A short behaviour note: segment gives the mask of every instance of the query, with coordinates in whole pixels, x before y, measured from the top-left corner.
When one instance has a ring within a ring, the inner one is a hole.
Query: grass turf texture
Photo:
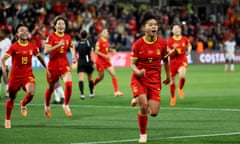
[[[73,72],[73,93],[70,106],[73,113],[73,117],[67,118],[62,109],[61,105],[52,105],[52,118],[45,118],[43,104],[45,87],[46,89],[45,72],[42,70],[34,70],[37,86],[36,94],[33,100],[28,106],[28,116],[25,118],[21,117],[19,103],[25,93],[21,90],[18,94],[12,114],[12,129],[4,129],[5,105],[5,100],[0,100],[0,130],[0,144],[51,144],[90,143],[124,143],[128,144],[137,142],[139,135],[138,127],[136,118],[138,109],[130,107],[131,93],[129,83],[131,72],[130,68],[116,68],[120,90],[124,92],[124,97],[114,97],[111,79],[108,73],[105,73],[105,79],[96,86],[96,95],[93,99],[88,97],[88,84],[85,79],[85,91],[87,98],[84,100],[80,100],[79,95],[77,75],[75,69]],[[169,86],[162,86],[161,99],[161,109],[158,116],[154,118],[149,117],[148,130],[148,143],[155,144],[163,143],[168,144],[240,144],[240,92],[239,85],[240,79],[239,68],[236,64],[236,72],[223,73],[223,65],[190,65],[188,69],[186,84],[184,88],[186,98],[182,100],[177,97],[177,104],[174,108],[169,106]]]

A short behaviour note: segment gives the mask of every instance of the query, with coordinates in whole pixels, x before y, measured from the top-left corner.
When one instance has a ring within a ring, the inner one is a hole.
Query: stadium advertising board
[[[196,64],[223,64],[225,61],[225,54],[222,52],[204,52],[202,53],[196,53]],[[238,52],[239,53],[235,53],[235,63],[240,63],[240,53]]]
[[[193,51],[188,57],[188,60],[189,64],[223,64],[225,61],[225,54],[222,52],[209,52],[197,53]],[[129,52],[118,52],[114,54],[113,53],[111,58],[112,64],[115,67],[129,67],[130,65],[130,57],[131,53]],[[36,57],[33,57],[32,62],[33,68],[42,68],[42,66],[41,64]],[[239,52],[235,54],[235,63],[240,63],[240,52]],[[49,57],[43,54],[42,55],[46,63],[48,63],[49,59]],[[72,54],[68,53],[68,58],[71,64],[71,55]],[[10,66],[11,68],[11,61],[8,62]],[[76,64],[72,66],[74,67],[72,68],[76,68]]]

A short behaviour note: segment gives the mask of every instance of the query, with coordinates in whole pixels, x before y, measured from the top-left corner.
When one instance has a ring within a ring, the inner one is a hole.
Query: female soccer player
[[[226,60],[225,61],[224,72],[227,72],[228,70],[228,66],[230,63],[230,69],[233,73],[234,71],[234,61],[235,55],[236,43],[235,38],[233,34],[229,34],[229,38],[228,40],[224,42],[224,47]]]
[[[176,104],[175,90],[176,88],[176,82],[175,78],[178,73],[180,78],[179,82],[179,86],[178,91],[179,97],[183,99],[184,98],[184,94],[183,89],[185,83],[185,79],[186,75],[188,62],[187,61],[187,54],[188,56],[191,52],[192,47],[190,41],[184,36],[182,34],[180,25],[174,25],[172,29],[172,32],[173,36],[168,39],[168,48],[170,59],[170,70],[171,74],[170,89],[171,98],[170,103],[171,106],[175,106]]]
[[[65,32],[67,23],[66,19],[62,16],[56,16],[53,22],[55,32],[51,33],[48,37],[45,46],[44,52],[45,54],[49,54],[49,58],[48,69],[50,73],[51,74],[47,74],[47,77],[48,87],[45,92],[45,114],[48,118],[51,117],[50,104],[51,95],[52,95],[54,88],[55,84],[57,83],[60,78],[64,81],[65,90],[64,91],[65,96],[64,100],[63,109],[67,117],[71,117],[72,115],[69,105],[70,98],[72,94],[72,79],[71,70],[67,57],[67,52],[69,48],[72,54],[72,62],[74,63],[76,62],[75,51],[74,45],[70,36],[70,35],[66,34]]]
[[[99,75],[94,81],[94,85],[95,85],[99,82],[104,78],[104,71],[105,69],[108,71],[112,78],[112,82],[114,89],[114,95],[117,96],[121,96],[124,94],[118,90],[118,83],[115,70],[113,66],[111,64],[110,60],[111,54],[110,56],[109,51],[117,52],[114,49],[110,48],[109,37],[109,33],[107,29],[105,27],[100,34],[100,36],[97,41],[95,49],[96,59],[96,68],[99,74]]]
[[[7,59],[11,56],[12,58],[12,66],[9,78],[9,88],[8,86],[9,97],[6,101],[6,109],[5,128],[11,128],[11,113],[14,106],[14,103],[16,96],[17,93],[22,87],[26,92],[24,99],[20,102],[22,116],[25,117],[27,116],[27,106],[26,106],[33,98],[35,91],[35,79],[32,70],[32,57],[34,54],[45,68],[46,68],[45,62],[44,61],[39,52],[39,50],[36,45],[28,40],[29,32],[29,28],[25,25],[21,24],[17,26],[16,31],[16,35],[18,39],[17,41],[12,44],[3,57],[1,61],[3,74],[6,75],[6,67],[5,63]]]
[[[9,30],[5,29],[7,30],[0,30],[0,40],[1,38],[0,43],[0,58],[2,59],[6,52],[9,48],[11,46],[11,42],[12,44],[10,37],[9,39],[9,34],[10,34]],[[6,67],[6,70],[7,74],[5,75],[3,75],[1,68],[1,64],[0,67],[0,93],[1,91],[2,85],[1,80],[3,76],[3,82],[4,80],[6,94],[4,98],[7,98],[9,95],[7,91],[8,87],[8,66],[7,66],[8,64],[7,63],[9,62],[5,63]]]
[[[143,27],[144,36],[135,41],[132,47],[132,51],[131,68],[133,72],[132,75],[130,84],[131,84],[132,93],[134,98],[133,97],[132,105],[138,103],[139,107],[138,116],[137,116],[140,133],[139,143],[147,143],[147,132],[148,114],[155,117],[158,113],[160,108],[160,101],[161,79],[161,62],[163,59],[166,76],[166,79],[164,80],[164,84],[168,84],[170,80],[170,77],[168,59],[163,58],[167,53],[167,43],[164,39],[157,36],[158,30],[158,25],[156,17],[150,12],[146,12],[143,16],[141,23]]]
[[[88,95],[92,98],[94,97],[94,93],[93,88],[94,87],[92,77],[93,69],[94,71],[93,64],[95,63],[94,56],[94,48],[92,44],[88,39],[88,33],[84,30],[80,32],[80,38],[81,40],[77,43],[76,47],[76,51],[78,56],[78,61],[77,70],[79,78],[79,83],[80,97],[81,99],[85,99],[84,90],[84,73],[87,73],[89,86],[90,94]]]

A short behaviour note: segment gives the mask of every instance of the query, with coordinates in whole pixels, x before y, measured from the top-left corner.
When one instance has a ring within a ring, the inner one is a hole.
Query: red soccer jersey
[[[51,70],[62,70],[67,68],[65,67],[69,67],[69,63],[67,57],[67,53],[70,46],[72,42],[70,35],[66,34],[60,35],[54,32],[55,33],[51,33],[48,37],[45,45],[48,46],[46,45],[53,47],[53,46],[58,44],[61,40],[64,40],[64,46],[57,48],[49,53],[49,58],[48,69]]]
[[[33,55],[38,56],[40,55],[40,53],[37,47],[34,43],[30,42],[26,43],[28,44],[23,44],[18,41],[16,42],[14,42],[7,51],[6,54],[7,55],[12,56],[12,66],[10,74],[10,77],[20,77],[18,78],[26,77],[30,75],[32,75],[32,57]]]
[[[174,37],[170,37],[168,41],[168,47],[170,50],[173,49],[173,45],[177,45],[176,52],[171,55],[170,56],[170,61],[173,60],[186,60],[186,50],[189,43],[190,42],[187,37],[183,36],[182,36],[178,39],[173,36]]]
[[[109,48],[110,44],[108,39],[100,38],[97,40],[96,46],[95,48],[100,52],[104,54],[108,54],[109,50]],[[96,63],[101,63],[105,62],[110,63],[110,59],[108,58],[103,57],[99,55],[96,55]]]
[[[132,53],[131,55],[133,59],[137,59],[137,61],[136,65],[138,68],[139,69],[145,69],[146,73],[145,76],[141,78],[144,82],[145,81],[152,83],[159,83],[160,79],[161,69],[161,61],[167,53],[167,42],[163,39],[159,37],[153,42],[149,42],[144,39],[144,37],[143,37],[134,42],[134,43],[132,47]],[[133,77],[135,77],[135,74],[133,74]]]

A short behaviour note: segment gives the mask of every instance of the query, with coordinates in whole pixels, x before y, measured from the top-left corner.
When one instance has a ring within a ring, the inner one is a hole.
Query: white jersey
[[[9,48],[11,44],[11,40],[8,38],[6,38],[0,41],[0,59],[2,59],[2,58],[5,54],[6,52]],[[8,66],[9,62],[9,61],[7,61],[6,63]]]
[[[224,43],[226,54],[226,59],[232,59],[233,60],[234,59],[234,55],[235,51],[236,43],[235,41],[227,41]]]

